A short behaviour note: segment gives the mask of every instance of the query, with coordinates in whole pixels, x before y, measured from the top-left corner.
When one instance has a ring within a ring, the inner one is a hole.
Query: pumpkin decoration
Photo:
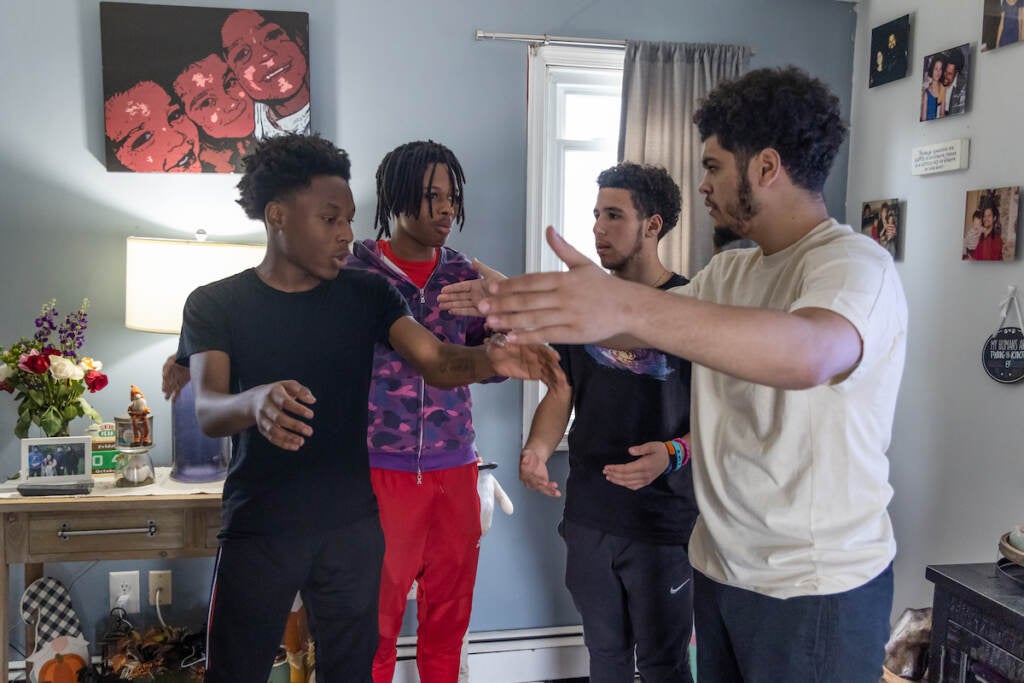
[[[79,635],[75,636],[64,635],[38,645],[38,649],[25,660],[32,665],[30,680],[34,683],[78,683],[78,671],[88,668],[89,657],[87,641]]]
[[[86,667],[86,663],[80,656],[71,653],[67,654],[57,653],[54,658],[44,663],[39,672],[39,683],[78,683],[78,671]]]

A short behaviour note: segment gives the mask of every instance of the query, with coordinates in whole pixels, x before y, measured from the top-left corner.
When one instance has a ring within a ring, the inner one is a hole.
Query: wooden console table
[[[0,574],[0,683],[8,681],[9,626],[7,613],[11,564],[24,564],[26,586],[43,575],[43,564],[49,562],[196,557],[215,555],[218,543],[216,537],[220,527],[221,495],[211,493],[107,496],[94,494],[85,496],[23,497],[0,499],[0,552],[3,562]]]

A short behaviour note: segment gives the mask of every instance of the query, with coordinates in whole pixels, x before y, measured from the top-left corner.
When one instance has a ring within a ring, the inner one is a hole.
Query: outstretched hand
[[[608,274],[565,241],[551,226],[546,231],[547,242],[559,258],[569,267],[569,271],[528,274],[487,284],[489,296],[479,302],[478,309],[487,316],[487,322],[493,329],[510,330],[508,337],[510,341],[533,344],[542,342],[583,343],[602,341],[625,331],[625,316],[619,303],[630,294],[622,292],[629,284]]]
[[[259,433],[274,445],[285,450],[296,451],[304,445],[305,439],[313,434],[312,427],[306,422],[313,417],[314,413],[307,405],[311,405],[317,401],[308,388],[294,380],[283,380],[258,387],[253,394],[253,412]]]
[[[510,344],[504,334],[498,333],[488,338],[485,343],[486,353],[497,374],[512,378],[540,380],[551,389],[567,386],[568,381],[559,363],[559,354],[549,346],[542,344]]]
[[[608,481],[634,491],[649,485],[668,468],[669,460],[668,453],[664,442],[653,441],[633,446],[628,449],[629,454],[636,459],[632,462],[624,464],[606,465],[603,469],[603,473]]]
[[[474,258],[472,262],[473,268],[483,276],[479,279],[467,280],[447,285],[441,289],[438,297],[439,307],[442,311],[447,311],[455,315],[466,316],[481,316],[478,306],[479,302],[487,295],[487,286],[491,283],[506,279],[505,275]]]
[[[561,493],[558,489],[558,483],[550,480],[546,462],[535,452],[529,448],[524,448],[520,456],[519,475],[521,482],[528,488],[541,493],[550,497],[560,497]]]
[[[173,401],[176,400],[181,390],[190,380],[190,372],[189,368],[175,363],[176,355],[172,354],[166,360],[162,368],[162,389],[165,399]]]

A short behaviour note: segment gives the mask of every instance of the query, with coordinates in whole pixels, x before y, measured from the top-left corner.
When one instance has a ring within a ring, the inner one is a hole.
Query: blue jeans
[[[889,636],[893,586],[892,564],[880,574],[860,587],[838,594],[777,599],[715,582],[694,570],[694,607],[697,638],[698,683],[877,683],[881,675],[885,644]]]

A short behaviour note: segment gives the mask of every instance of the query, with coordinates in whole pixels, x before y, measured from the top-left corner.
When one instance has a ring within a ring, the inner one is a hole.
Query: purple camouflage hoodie
[[[369,416],[367,442],[371,467],[414,472],[438,470],[469,464],[476,460],[475,435],[471,415],[471,398],[468,386],[440,389],[427,385],[420,374],[386,344],[376,344],[373,373],[369,397]],[[378,273],[388,279],[405,298],[415,319],[443,341],[468,346],[481,345],[486,337],[483,318],[458,316],[439,310],[437,300],[440,289],[449,284],[479,277],[466,256],[448,247],[441,247],[438,263],[422,291],[418,289],[401,271],[381,253],[375,239],[369,239],[354,243],[353,253],[347,260],[346,267]]]

